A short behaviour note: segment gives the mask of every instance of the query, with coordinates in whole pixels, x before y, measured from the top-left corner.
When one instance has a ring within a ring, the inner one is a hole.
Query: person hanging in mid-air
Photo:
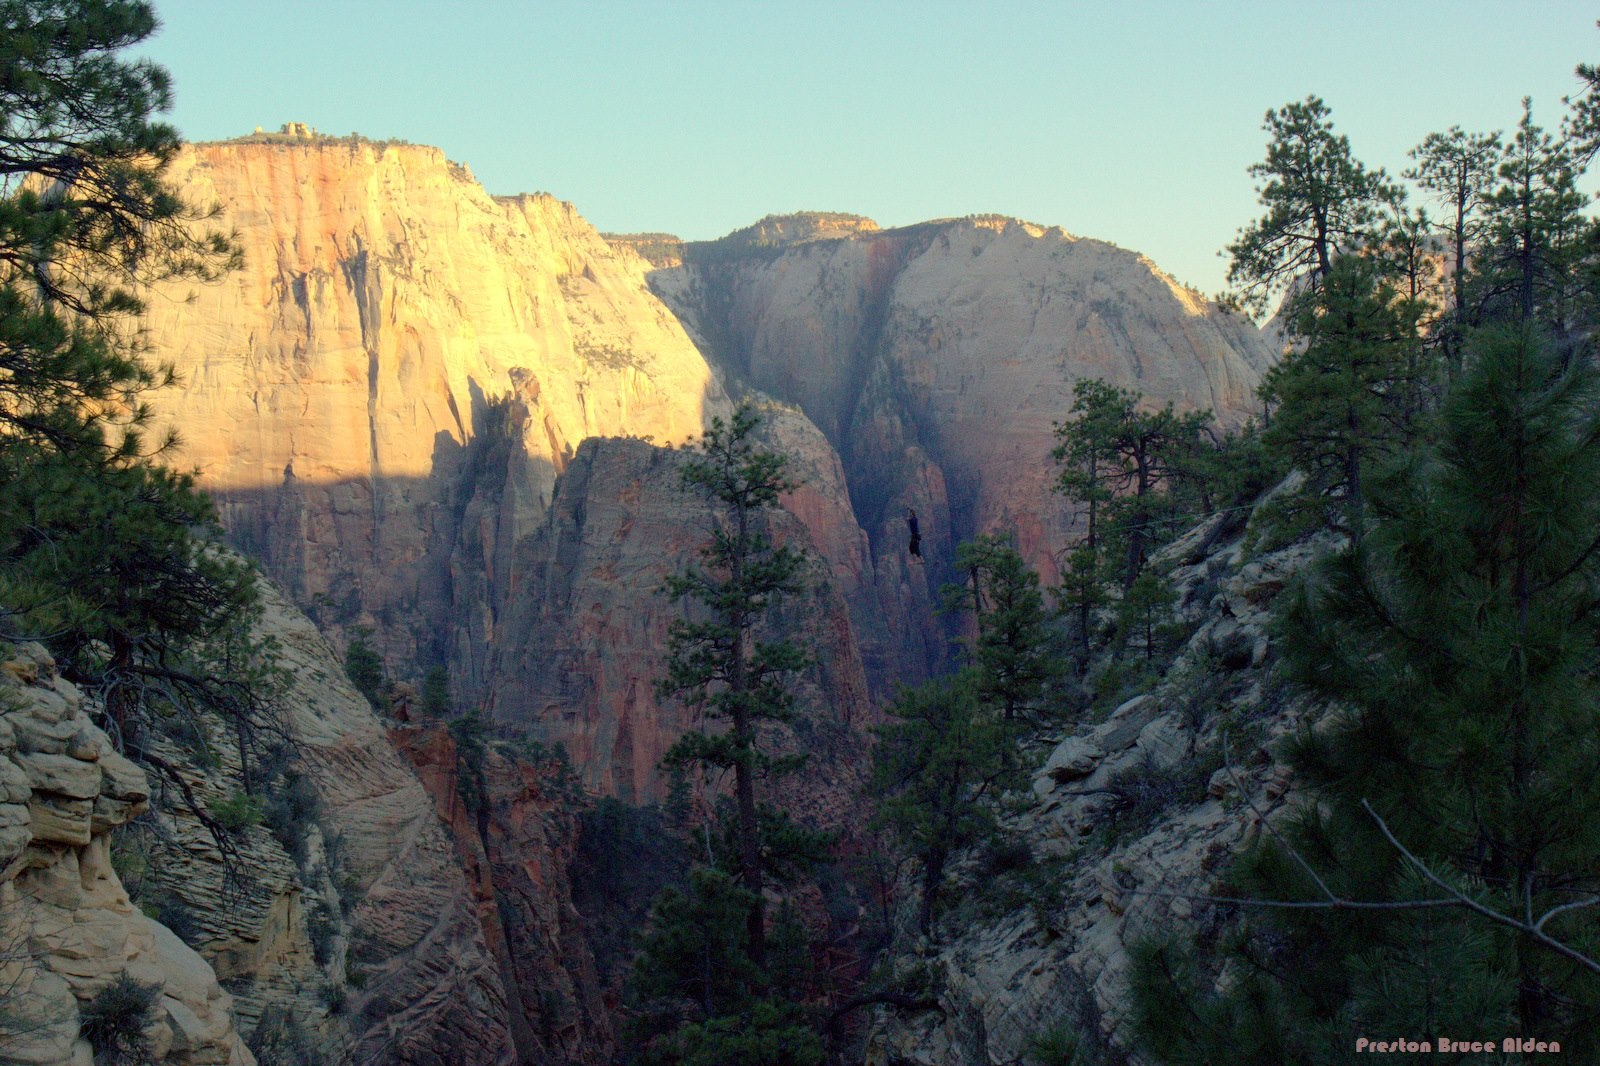
[[[921,560],[920,540],[921,541],[918,518],[914,509],[907,508],[906,521],[909,532],[909,538],[908,553],[911,558]]]

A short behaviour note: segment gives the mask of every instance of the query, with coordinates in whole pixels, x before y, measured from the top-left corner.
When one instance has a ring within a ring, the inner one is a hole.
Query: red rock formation
[[[494,749],[485,753],[481,767],[463,767],[457,745],[447,730],[438,725],[398,728],[389,735],[413,765],[448,828],[471,886],[483,937],[498,961],[506,994],[506,1013],[519,1062],[580,1065],[609,1061],[615,1047],[612,1020],[617,1003],[603,992],[572,895],[568,873],[578,841],[580,796],[573,791],[575,783],[554,760],[531,764]],[[481,773],[482,804],[471,810],[462,798],[461,773]]]
[[[678,702],[658,699],[654,685],[664,674],[668,624],[685,609],[660,593],[664,577],[696,559],[713,525],[708,504],[680,487],[681,455],[631,440],[591,440],[581,445],[561,482],[546,523],[519,551],[518,582],[508,602],[492,677],[490,704],[494,721],[545,744],[564,746],[588,788],[635,802],[664,799],[666,785],[657,767],[668,747],[696,722]],[[871,596],[859,539],[845,560],[832,563],[814,549],[818,539],[837,544],[860,536],[859,530],[831,523],[849,511],[811,501],[815,532],[788,510],[774,513],[773,537],[813,549],[808,595],[787,601],[773,625],[796,635],[817,662],[800,680],[796,692],[801,711],[821,729],[841,724],[859,732],[870,719],[870,703],[848,596]]]

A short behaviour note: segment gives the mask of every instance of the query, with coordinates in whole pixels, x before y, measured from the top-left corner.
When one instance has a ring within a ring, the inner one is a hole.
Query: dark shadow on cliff
[[[516,396],[488,397],[472,385],[471,435],[464,445],[443,430],[435,435],[430,472],[426,477],[377,476],[326,481],[304,477],[288,466],[279,485],[269,491],[213,491],[230,543],[253,559],[339,645],[358,627],[371,627],[374,642],[396,679],[417,680],[430,665],[448,666],[459,702],[473,702],[487,684],[487,655],[512,576],[513,547],[549,501],[557,471],[549,461],[528,455],[520,440],[528,409]]]
[[[926,400],[905,382],[903,371],[883,350],[895,286],[907,266],[927,251],[943,227],[937,222],[891,230],[797,240],[760,241],[760,225],[721,240],[681,245],[682,265],[659,267],[648,274],[651,288],[682,319],[735,394],[754,389],[801,409],[841,458],[852,514],[869,538],[873,588],[851,603],[874,696],[886,699],[900,683],[913,684],[950,668],[950,646],[957,633],[936,613],[940,586],[961,579],[952,566],[955,545],[974,534],[975,475],[950,468]],[[801,361],[803,368],[759,361],[762,301],[758,288],[763,274],[785,256],[811,261],[849,250],[853,243],[863,249],[846,273],[819,269],[819,287],[833,301],[819,316],[842,331],[832,347],[837,358]],[[905,515],[912,508],[921,517],[922,558],[911,557]]]

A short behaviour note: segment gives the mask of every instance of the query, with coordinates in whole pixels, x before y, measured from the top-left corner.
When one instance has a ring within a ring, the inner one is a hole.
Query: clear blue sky
[[[893,226],[938,217],[995,211],[1141,250],[1179,279],[1215,293],[1225,266],[1216,253],[1256,209],[1246,167],[1264,154],[1263,112],[1314,91],[1326,99],[1360,159],[1398,171],[1408,149],[1433,129],[1502,129],[1516,122],[1522,95],[1533,95],[1538,116],[1554,127],[1577,61],[1600,61],[1600,8],[1566,0],[1341,0],[964,3],[572,0],[568,2],[361,0],[155,0],[165,27],[145,51],[172,72],[178,99],[171,120],[192,140],[225,138],[294,119],[329,133],[401,138],[440,146],[496,193],[543,190],[568,200],[603,231],[669,231],[690,239],[717,237],[767,214],[804,209],[854,211]]]

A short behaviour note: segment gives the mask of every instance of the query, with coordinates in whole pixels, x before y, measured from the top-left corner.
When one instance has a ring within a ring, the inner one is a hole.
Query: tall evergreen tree
[[[1248,168],[1252,177],[1265,180],[1256,189],[1265,214],[1242,230],[1227,249],[1231,261],[1227,277],[1246,305],[1261,313],[1271,297],[1301,284],[1315,291],[1341,255],[1373,243],[1381,207],[1398,196],[1383,170],[1370,171],[1353,156],[1347,137],[1335,133],[1329,108],[1315,95],[1267,113],[1263,127],[1270,136],[1265,160]]]
[[[703,494],[717,512],[717,527],[702,554],[703,564],[669,577],[666,588],[671,595],[699,603],[703,620],[679,619],[672,624],[663,694],[677,697],[728,725],[725,732],[696,731],[685,734],[668,752],[666,765],[703,764],[734,771],[739,882],[749,898],[747,951],[757,967],[764,964],[765,925],[763,839],[757,784],[762,772],[774,768],[774,759],[761,748],[759,731],[763,723],[792,721],[795,712],[788,682],[809,660],[793,640],[762,637],[763,624],[780,598],[800,592],[803,556],[790,546],[774,544],[767,530],[766,514],[778,507],[781,494],[794,486],[786,474],[787,457],[760,448],[755,436],[760,420],[748,405],[736,410],[728,423],[716,417],[681,474],[684,489]]]
[[[1420,395],[1433,378],[1418,324],[1425,304],[1396,289],[1378,256],[1349,256],[1336,261],[1313,297],[1296,302],[1293,328],[1304,344],[1268,371],[1260,391],[1274,412],[1262,441],[1306,475],[1305,486],[1279,507],[1291,531],[1322,523],[1358,536],[1362,528],[1366,478],[1372,465],[1409,443],[1421,405]]]
[[[632,1034],[640,1063],[681,1066],[739,1062],[755,1066],[818,1066],[824,1049],[808,1018],[807,945],[804,929],[786,902],[769,923],[767,892],[810,871],[832,838],[799,826],[758,794],[762,779],[798,767],[798,759],[776,757],[763,748],[763,727],[796,717],[789,681],[810,660],[792,640],[771,634],[771,613],[783,598],[801,591],[802,553],[772,541],[767,516],[790,488],[786,457],[759,447],[757,414],[744,405],[727,422],[715,418],[682,473],[682,485],[711,503],[716,525],[700,563],[668,578],[666,592],[689,602],[689,617],[673,622],[662,695],[680,698],[723,726],[686,733],[667,753],[663,766],[678,770],[695,764],[734,772],[734,797],[719,833],[705,832],[706,863],[693,869],[684,889],[670,888],[657,898],[629,989],[638,1014]]]
[[[958,547],[955,567],[969,576],[966,584],[945,586],[946,609],[972,611],[976,632],[971,655],[981,703],[997,710],[1002,720],[1019,728],[1042,726],[1051,721],[1050,705],[1064,668],[1038,578],[1008,539],[998,534],[982,534]]]
[[[1342,710],[1289,752],[1298,778],[1317,798],[1279,843],[1266,842],[1233,874],[1230,895],[1300,906],[1252,912],[1239,959],[1245,973],[1226,993],[1189,995],[1184,1037],[1175,1039],[1170,992],[1183,960],[1148,952],[1140,965],[1145,1030],[1170,1063],[1230,1062],[1344,1062],[1352,1032],[1479,1032],[1560,1041],[1564,1055],[1590,1059],[1600,1052],[1591,1020],[1600,1005],[1600,938],[1584,909],[1600,901],[1600,799],[1589,785],[1600,736],[1600,382],[1589,358],[1573,359],[1526,325],[1485,331],[1473,338],[1463,374],[1448,393],[1434,442],[1374,484],[1370,535],[1331,557],[1284,603],[1277,636],[1295,680]]]
[[[1577,327],[1576,315],[1586,288],[1586,274],[1577,268],[1588,247],[1589,224],[1580,214],[1586,198],[1577,190],[1578,164],[1568,141],[1547,132],[1533,121],[1531,99],[1523,100],[1523,116],[1508,141],[1489,199],[1484,232],[1478,248],[1477,284],[1480,315],[1502,319],[1511,314],[1528,323],[1540,319],[1561,335]]]
[[[992,838],[998,833],[994,802],[1005,792],[1020,786],[1022,780],[1014,727],[979,701],[976,671],[968,670],[952,679],[937,681],[903,692],[887,709],[891,721],[880,729],[875,755],[874,790],[880,797],[878,821],[893,831],[921,867],[921,897],[916,918],[922,935],[932,937],[951,859],[962,851]]]
[[[1459,318],[1465,309],[1469,250],[1479,241],[1490,193],[1501,155],[1500,133],[1477,134],[1464,131],[1457,125],[1442,133],[1431,133],[1409,153],[1416,164],[1402,175],[1415,182],[1444,208],[1445,218],[1442,228],[1453,263],[1451,274],[1451,312]]]

